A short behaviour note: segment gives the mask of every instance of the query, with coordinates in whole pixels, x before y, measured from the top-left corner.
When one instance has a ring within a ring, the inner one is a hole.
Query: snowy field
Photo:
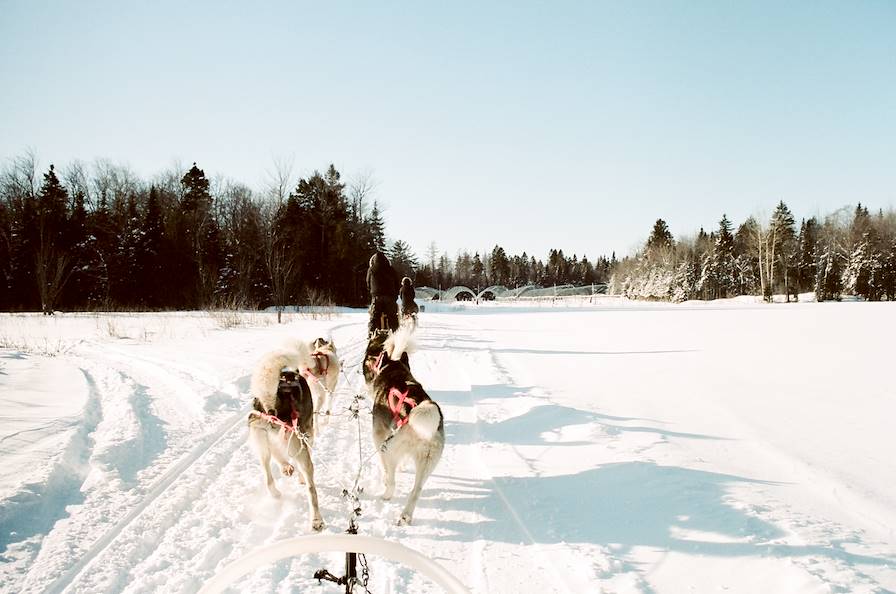
[[[421,317],[411,368],[445,413],[447,444],[442,461],[424,490],[412,527],[394,526],[413,476],[401,472],[397,498],[380,502],[379,470],[373,462],[363,466],[361,533],[402,543],[435,559],[476,592],[789,593],[896,592],[896,467],[892,426],[896,420],[893,343],[896,307],[887,303],[763,305],[747,303],[642,304],[606,299],[587,307],[499,306],[429,308]],[[0,468],[0,592],[194,592],[218,570],[261,545],[309,533],[304,491],[294,478],[277,478],[283,499],[273,501],[264,490],[257,460],[246,444],[247,382],[255,359],[288,337],[333,336],[346,367],[336,404],[342,410],[363,385],[357,369],[364,345],[366,312],[357,311],[316,318],[293,315],[285,325],[272,324],[273,314],[152,314],[28,316],[0,314]],[[326,533],[339,534],[347,527],[348,508],[340,493],[359,470],[358,424],[343,414],[321,428],[313,455]],[[318,567],[343,574],[342,554],[317,554],[261,566],[236,588],[246,592],[340,592],[342,587],[310,579]],[[439,592],[439,588],[404,567],[370,556],[371,592]],[[362,457],[372,453],[368,416],[362,416]]]

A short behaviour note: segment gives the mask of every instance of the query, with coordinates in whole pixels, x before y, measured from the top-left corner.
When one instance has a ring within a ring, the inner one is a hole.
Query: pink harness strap
[[[372,366],[372,371],[377,375],[380,373],[385,354],[385,351],[382,351],[375,361]]]
[[[408,397],[409,389],[402,392],[393,386],[388,393],[388,401],[389,407],[393,415],[393,421],[398,429],[409,422],[408,413],[405,415],[403,406],[406,402],[412,410],[417,404],[415,400]]]
[[[288,441],[290,432],[296,434],[299,432],[298,427],[298,422],[299,416],[297,411],[293,410],[291,414],[291,425],[285,422],[276,416],[261,412],[262,411],[253,410],[249,413],[269,422],[274,425],[280,426],[284,431],[284,439]]]

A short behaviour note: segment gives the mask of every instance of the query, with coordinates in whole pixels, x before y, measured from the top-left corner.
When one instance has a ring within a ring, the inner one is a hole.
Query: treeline
[[[488,253],[481,254],[462,251],[454,258],[445,253],[439,255],[435,244],[431,244],[427,252],[427,260],[421,264],[404,243],[397,240],[387,254],[399,273],[412,278],[417,286],[427,286],[446,289],[458,285],[482,289],[494,285],[501,285],[510,288],[532,285],[548,286],[557,285],[572,285],[579,286],[608,282],[615,260],[615,254],[609,259],[602,256],[592,262],[587,257],[565,256],[562,250],[551,249],[546,260],[537,259],[524,252],[519,255],[508,256],[503,248],[497,245]]]
[[[702,229],[695,237],[674,238],[663,220],[658,218],[644,247],[635,254],[622,260],[614,272],[610,291],[633,298],[681,301],[692,299],[712,299],[743,295],[760,295],[770,301],[775,294],[784,295],[788,301],[800,293],[815,292],[817,300],[839,300],[842,295],[855,295],[868,300],[896,299],[896,212],[881,210],[873,214],[864,206],[847,207],[821,219],[816,218],[802,219],[798,228],[788,206],[782,200],[767,222],[751,216],[736,229],[724,214],[718,228],[708,234]]]
[[[36,157],[30,153],[8,160],[0,171],[0,309],[6,311],[204,309],[219,307],[261,308],[269,306],[320,304],[364,305],[369,301],[365,278],[369,258],[376,249],[386,251],[400,275],[412,277],[415,284],[446,288],[460,284],[470,287],[605,283],[609,278],[616,259],[565,256],[562,250],[551,250],[545,262],[525,254],[508,256],[500,246],[485,254],[462,252],[453,258],[439,253],[433,242],[422,264],[404,240],[386,241],[385,224],[376,200],[371,203],[372,186],[366,179],[347,187],[333,166],[292,183],[288,168],[278,164],[269,186],[260,193],[232,180],[210,180],[195,163],[189,169],[175,167],[145,181],[123,166],[100,160],[90,167],[78,162],[61,169],[38,170]]]
[[[300,179],[294,187],[286,186],[288,175],[281,172],[269,192],[259,195],[240,183],[225,181],[212,183],[195,163],[187,171],[172,169],[150,181],[141,180],[127,168],[100,161],[90,171],[78,162],[61,172],[51,165],[45,172],[38,172],[34,156],[30,154],[9,160],[0,174],[0,306],[3,310],[164,309],[199,309],[220,306],[255,307],[328,301],[357,305],[367,302],[365,275],[369,255],[385,244],[383,221],[376,204],[366,205],[364,185],[347,190],[335,168]]]

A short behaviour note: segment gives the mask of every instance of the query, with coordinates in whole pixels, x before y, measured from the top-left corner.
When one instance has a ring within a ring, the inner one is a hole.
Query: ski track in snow
[[[800,591],[883,593],[894,580],[892,547],[867,540],[863,532],[796,509],[773,494],[777,484],[705,471],[680,465],[690,443],[705,442],[727,447],[717,436],[675,431],[656,419],[603,415],[596,406],[576,408],[565,398],[516,374],[524,349],[495,348],[476,320],[463,316],[424,317],[417,338],[419,350],[411,356],[413,371],[445,413],[446,445],[442,460],[423,490],[412,526],[394,526],[414,478],[408,467],[399,473],[395,498],[380,501],[381,476],[372,450],[369,415],[362,412],[359,424],[345,409],[355,394],[366,394],[359,369],[365,346],[366,318],[358,314],[356,321],[328,323],[343,364],[332,420],[319,427],[312,454],[322,513],[329,533],[343,533],[350,509],[341,492],[351,487],[363,459],[360,533],[401,542],[440,562],[476,592],[599,592],[652,594],[663,591],[664,569],[689,557],[718,559],[720,574],[747,557],[779,578],[771,584]],[[277,345],[262,332],[222,353],[163,352],[137,343],[81,343],[68,358],[87,377],[88,399],[69,444],[44,483],[25,486],[0,509],[0,545],[9,547],[0,574],[1,592],[194,592],[221,568],[259,546],[310,532],[305,489],[292,477],[275,476],[283,498],[272,500],[263,485],[257,458],[247,444],[248,379],[258,354]],[[333,553],[281,560],[244,577],[234,589],[248,592],[337,591],[335,584],[318,588],[312,574],[321,567],[341,576],[345,556]],[[369,589],[374,592],[437,592],[441,589],[399,564],[371,557]],[[732,415],[719,407],[704,414]]]

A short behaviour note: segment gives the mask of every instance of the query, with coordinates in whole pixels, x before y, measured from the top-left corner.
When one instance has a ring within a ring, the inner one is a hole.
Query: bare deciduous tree
[[[274,201],[277,206],[281,205],[286,201],[293,186],[293,170],[294,156],[287,157],[273,157],[272,169],[267,171],[267,181],[265,190],[268,196]]]

